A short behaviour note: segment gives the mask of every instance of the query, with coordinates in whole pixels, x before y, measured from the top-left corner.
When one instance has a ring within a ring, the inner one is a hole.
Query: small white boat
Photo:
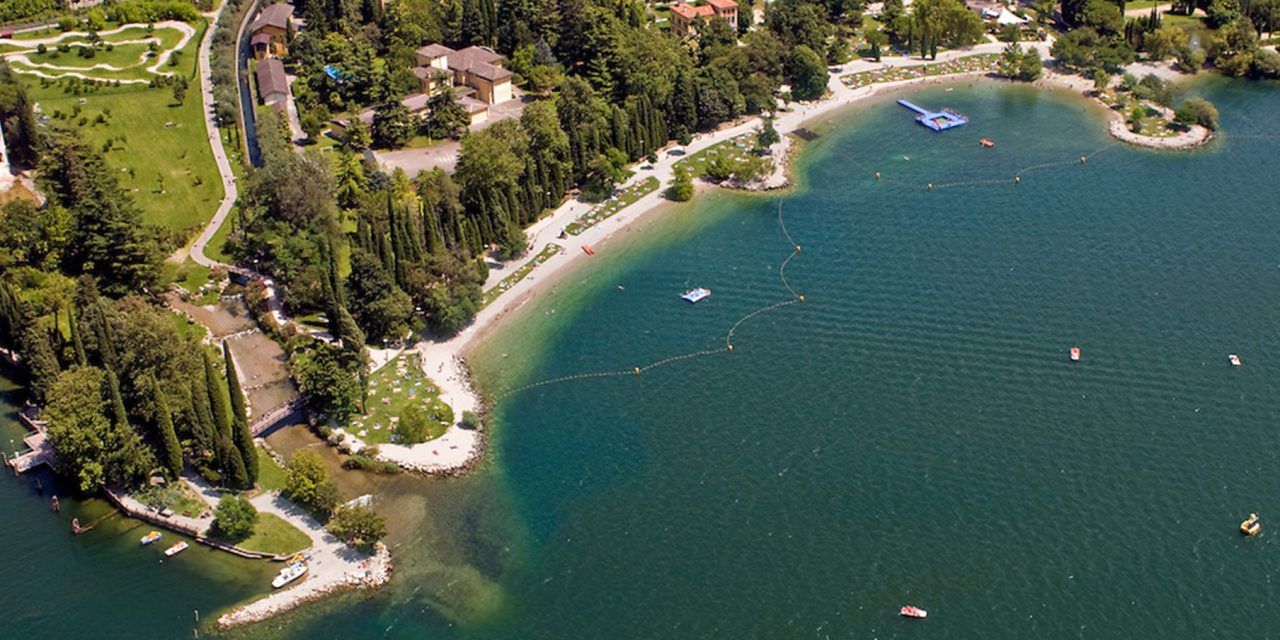
[[[1070,350],[1070,359],[1073,361],[1079,361],[1081,357],[1081,349],[1077,346],[1073,346]]]
[[[1237,367],[1241,366],[1242,362],[1237,354],[1229,354],[1229,360],[1232,366]]]
[[[921,619],[927,618],[928,612],[921,608],[911,605],[906,605],[900,608],[900,615],[907,617]]]
[[[185,550],[190,546],[186,541],[181,541],[166,549],[164,552],[165,556],[172,557]]]
[[[275,578],[272,583],[273,588],[280,588],[303,576],[309,568],[304,564],[300,562],[295,562],[282,569]]]
[[[710,296],[712,292],[710,289],[702,288],[695,288],[681,294],[681,298],[691,303],[696,303]]]

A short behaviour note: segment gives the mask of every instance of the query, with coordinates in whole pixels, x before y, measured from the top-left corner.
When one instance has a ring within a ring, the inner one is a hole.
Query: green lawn
[[[483,308],[523,279],[538,266],[563,249],[557,245],[548,243],[541,252],[519,267],[516,271],[502,279],[499,283],[482,294],[481,307]]]
[[[303,532],[274,514],[259,512],[258,520],[250,537],[235,545],[246,550],[279,555],[285,555],[299,552],[310,547],[312,543],[310,538]]]
[[[995,70],[1000,58],[1000,54],[979,54],[942,62],[935,62],[919,65],[892,67],[857,73],[842,77],[842,82],[847,86],[854,89],[874,84],[929,77],[977,72],[990,72]]]
[[[88,142],[97,149],[109,148],[105,155],[111,164],[119,167],[122,186],[131,191],[143,214],[144,222],[192,237],[212,215],[223,195],[223,190],[207,139],[195,69],[199,33],[185,47],[181,65],[173,68],[190,78],[191,86],[183,105],[176,105],[170,89],[130,85],[74,89],[71,80],[31,82],[31,93],[45,115],[52,116],[57,124],[77,127]]]
[[[283,491],[285,487],[285,473],[283,469],[265,450],[258,448],[257,453],[259,461],[259,471],[257,483],[262,489],[269,491]]]
[[[438,437],[453,423],[454,417],[451,409],[439,396],[439,389],[422,371],[419,365],[419,356],[415,353],[402,355],[375,372],[370,378],[367,405],[368,415],[352,417],[347,429],[370,445],[396,442],[395,430],[401,411],[410,406],[415,406],[424,411],[428,420],[428,430],[431,439]]]
[[[565,231],[572,235],[577,235],[594,225],[614,215],[626,207],[634,203],[644,196],[656,190],[660,186],[657,178],[651,176],[633,186],[619,190],[615,193],[613,199],[608,200],[596,206],[565,227]]]
[[[744,133],[706,148],[679,161],[675,165],[677,169],[690,169],[694,178],[700,177],[704,174],[708,161],[713,157],[722,153],[728,153],[732,155],[743,155],[756,145],[756,137],[754,133]]]
[[[6,43],[6,52],[12,52],[16,49],[26,50],[30,64],[17,60],[11,61],[15,69],[33,72],[41,65],[53,65],[61,69],[39,68],[40,73],[57,75],[63,71],[73,71],[103,80],[149,80],[155,75],[146,68],[155,64],[158,56],[176,47],[184,35],[175,28],[157,28],[149,36],[144,27],[137,26],[119,33],[103,36],[103,42],[94,47],[82,33],[64,33],[56,44],[48,45],[45,53],[40,53],[33,47],[16,42]],[[195,54],[198,33],[182,51],[176,67],[165,62],[160,69],[168,71],[183,66],[183,57]],[[93,57],[86,57],[80,54],[92,46]],[[151,53],[149,47],[153,42],[158,48],[156,53]],[[70,46],[70,51],[58,51],[60,45]],[[98,68],[108,64],[112,69]]]

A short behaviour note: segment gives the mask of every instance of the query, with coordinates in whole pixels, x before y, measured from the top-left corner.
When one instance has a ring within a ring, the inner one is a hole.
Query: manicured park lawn
[[[713,156],[723,153],[728,153],[734,156],[743,156],[753,148],[756,142],[756,137],[754,133],[744,133],[706,148],[675,163],[677,168],[691,170],[694,178],[700,177],[704,174],[708,162]]]
[[[43,81],[33,77],[29,85],[42,115],[55,118],[58,124],[76,126],[91,145],[101,151],[110,141],[110,149],[105,155],[109,163],[119,168],[120,183],[132,193],[143,214],[144,221],[190,237],[211,217],[224,193],[208,142],[202,113],[198,78],[196,74],[196,51],[205,26],[201,23],[200,32],[184,47],[180,66],[163,68],[180,72],[189,79],[190,87],[183,105],[176,104],[170,88],[151,88],[141,85],[124,85],[117,87],[95,87],[76,95],[70,88],[70,80]],[[100,114],[105,122],[96,122]]]
[[[565,227],[565,232],[572,235],[578,235],[587,229],[612,216],[634,203],[644,196],[656,190],[660,186],[657,178],[651,176],[640,182],[624,189],[620,189],[607,200],[596,206]]]
[[[556,254],[564,251],[560,246],[553,243],[548,243],[541,252],[519,267],[516,271],[505,277],[494,286],[482,294],[481,307],[486,306],[513,286],[522,280],[537,267]]]
[[[273,514],[259,512],[258,520],[250,537],[235,545],[245,550],[282,555],[297,553],[311,546],[311,539],[304,533],[286,521]]]
[[[352,417],[348,429],[368,444],[392,443],[396,441],[395,430],[404,409],[413,405],[423,411],[427,420],[428,440],[441,436],[453,422],[452,409],[439,398],[439,389],[422,371],[419,365],[419,356],[415,353],[408,353],[397,358],[380,369],[370,377],[367,405],[368,415]]]

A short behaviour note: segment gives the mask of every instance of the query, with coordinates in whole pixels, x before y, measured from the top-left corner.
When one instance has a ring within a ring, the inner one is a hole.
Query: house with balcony
[[[281,57],[287,54],[287,42],[296,26],[293,19],[294,9],[293,5],[284,2],[270,5],[263,9],[249,27],[250,44],[255,59],[262,60],[271,57]]]
[[[716,18],[724,19],[736,33],[738,25],[738,4],[733,0],[706,0],[701,4],[693,5],[680,1],[669,6],[670,12],[670,23],[673,33],[682,37],[696,36],[699,23]]]

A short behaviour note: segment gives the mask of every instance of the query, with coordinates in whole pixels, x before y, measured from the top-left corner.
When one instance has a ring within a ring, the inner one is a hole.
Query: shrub
[[[342,461],[342,468],[350,470],[362,470],[382,474],[392,475],[400,473],[403,470],[396,464],[391,462],[380,460],[365,454],[363,452],[351,456]]]
[[[677,169],[672,183],[666,191],[666,197],[671,200],[681,202],[690,200],[694,194],[694,186],[690,175],[690,171],[682,167]]]
[[[464,410],[460,423],[460,427],[470,430],[474,430],[480,426],[481,422],[478,414],[470,410]]]
[[[396,427],[397,443],[410,445],[425,442],[429,436],[427,428],[427,419],[423,412],[413,407],[406,407],[401,413]]]
[[[246,539],[252,532],[257,522],[258,514],[256,508],[245,499],[239,496],[227,494],[223,496],[215,510],[214,527],[219,535],[231,541],[236,542]]]
[[[1198,124],[1212,130],[1216,130],[1219,125],[1219,115],[1215,106],[1207,100],[1192,97],[1176,110],[1175,117],[1177,122],[1186,125]]]
[[[321,517],[329,517],[338,503],[337,488],[329,478],[327,472],[318,454],[308,449],[304,449],[295,453],[285,466],[285,494],[291,499]]]
[[[351,544],[364,551],[370,551],[378,541],[386,535],[387,531],[386,520],[368,507],[358,505],[350,507],[342,507],[336,511],[327,528],[337,537],[347,543]]]

